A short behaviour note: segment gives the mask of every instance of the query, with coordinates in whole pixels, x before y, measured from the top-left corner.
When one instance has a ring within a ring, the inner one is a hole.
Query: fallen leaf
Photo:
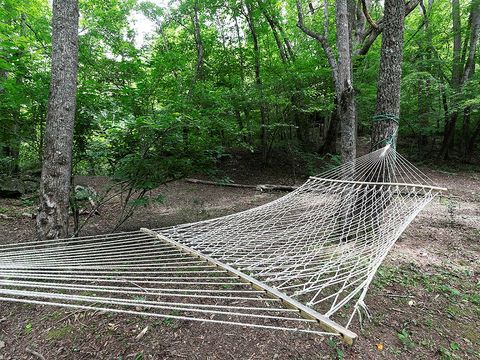
[[[378,343],[376,346],[378,351],[382,351],[384,347],[383,343]]]

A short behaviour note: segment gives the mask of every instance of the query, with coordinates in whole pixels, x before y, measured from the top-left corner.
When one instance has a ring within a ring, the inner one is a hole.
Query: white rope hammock
[[[388,146],[308,180],[298,189],[268,204],[232,215],[210,220],[160,229],[58,240],[0,245],[0,301],[46,305],[215,323],[339,336],[350,345],[356,337],[349,327],[355,314],[367,313],[364,301],[367,290],[380,264],[403,231],[420,211],[437,195],[446,189],[434,186],[433,182],[393,149]]]

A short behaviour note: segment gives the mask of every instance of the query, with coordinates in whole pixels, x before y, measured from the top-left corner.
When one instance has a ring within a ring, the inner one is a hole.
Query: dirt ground
[[[472,172],[453,173],[423,169],[438,185],[450,188],[450,196],[439,198],[418,216],[401,237],[378,272],[366,300],[372,317],[361,326],[356,322],[352,328],[360,337],[352,348],[331,339],[310,335],[210,325],[188,321],[161,321],[145,318],[80,311],[71,311],[41,306],[0,303],[0,360],[35,359],[252,359],[480,359],[480,185],[480,174]],[[165,195],[165,203],[142,208],[119,229],[123,231],[145,227],[154,228],[215,217],[250,208],[277,199],[282,193],[264,193],[253,190],[193,184],[181,180],[161,187],[158,191]],[[32,201],[0,199],[0,243],[25,241],[34,238],[34,221],[27,215],[35,211]],[[273,170],[251,173],[239,165],[228,173],[230,179],[242,183],[301,183],[301,178],[295,179]],[[84,230],[85,234],[108,233],[115,222],[118,204],[114,202],[100,212]],[[104,178],[77,178],[77,183],[93,186],[99,191],[108,181]],[[141,339],[136,338],[147,325],[149,329]]]

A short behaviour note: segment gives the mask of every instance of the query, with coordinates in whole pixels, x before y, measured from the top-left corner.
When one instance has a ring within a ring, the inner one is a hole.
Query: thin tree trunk
[[[198,1],[194,1],[194,12],[192,16],[192,21],[194,29],[194,35],[196,46],[197,53],[196,74],[196,80],[202,80],[204,76],[204,48],[201,33],[199,18],[199,14]]]
[[[453,45],[453,57],[452,78],[451,83],[454,91],[458,92],[461,84],[462,72],[462,64],[461,57],[462,48],[461,29],[460,6],[459,0],[452,0],[452,28],[454,44]],[[456,122],[458,117],[458,111],[454,110],[447,121],[445,122],[444,133],[440,154],[444,159],[448,159],[450,155],[450,152],[453,146]]]
[[[266,127],[267,123],[267,112],[263,97],[263,82],[261,76],[260,51],[258,40],[258,37],[252,11],[251,5],[247,3],[246,6],[247,11],[246,14],[247,20],[249,27],[251,33],[254,51],[255,71],[255,80],[256,86],[260,96],[260,104],[259,108],[260,112],[260,135],[262,155],[263,162],[267,164],[268,156],[268,135]]]
[[[68,218],[72,157],[72,149],[76,100],[78,53],[78,22],[79,16],[77,0],[53,0],[52,41],[52,74],[44,142],[42,173],[40,187],[40,205],[37,220],[37,230],[39,239],[49,239],[68,236]]]
[[[240,74],[243,86],[245,79],[245,65],[244,54],[241,36],[240,33],[240,28],[238,22],[237,15],[235,15],[234,18],[235,27],[236,33],[237,43],[239,58]]]
[[[391,144],[395,148],[398,128],[398,122],[400,111],[400,96],[403,54],[405,9],[404,0],[385,0],[384,15],[384,30],[382,40],[380,67],[378,82],[376,109],[374,120],[372,127],[371,148],[374,150],[381,148],[387,144]]]
[[[427,8],[423,2],[420,2],[420,8],[423,18],[423,22],[419,29],[423,29],[425,36],[419,42],[418,57],[422,60],[419,67],[421,71],[434,74],[436,69],[432,66],[432,56],[433,52],[432,33],[430,26],[430,17],[433,0],[429,0]],[[429,120],[429,114],[432,92],[431,84],[429,79],[425,79],[420,77],[417,82],[418,86],[418,109],[418,125],[422,128],[427,128]],[[424,145],[428,145],[428,136],[423,132],[419,132],[416,138],[420,152]]]
[[[258,4],[262,13],[267,21],[270,27],[276,43],[277,47],[278,48],[280,57],[283,63],[286,63],[288,60],[288,56],[285,48],[283,43],[277,30],[276,24],[273,18],[269,13],[262,1],[258,1]]]

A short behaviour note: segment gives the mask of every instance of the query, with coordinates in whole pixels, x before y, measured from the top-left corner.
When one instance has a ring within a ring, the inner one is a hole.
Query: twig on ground
[[[415,298],[414,296],[410,295],[404,295],[389,293],[385,293],[384,296],[398,298]]]
[[[79,313],[86,312],[85,310],[74,310],[76,311],[71,311],[67,313],[67,315],[62,318],[56,322],[59,323],[60,323]]]
[[[136,337],[136,339],[137,341],[143,338],[143,337],[147,332],[149,328],[149,326],[146,326]]]
[[[46,360],[46,358],[41,354],[35,351],[28,348],[26,348],[25,351],[30,354],[40,359],[41,360]]]

